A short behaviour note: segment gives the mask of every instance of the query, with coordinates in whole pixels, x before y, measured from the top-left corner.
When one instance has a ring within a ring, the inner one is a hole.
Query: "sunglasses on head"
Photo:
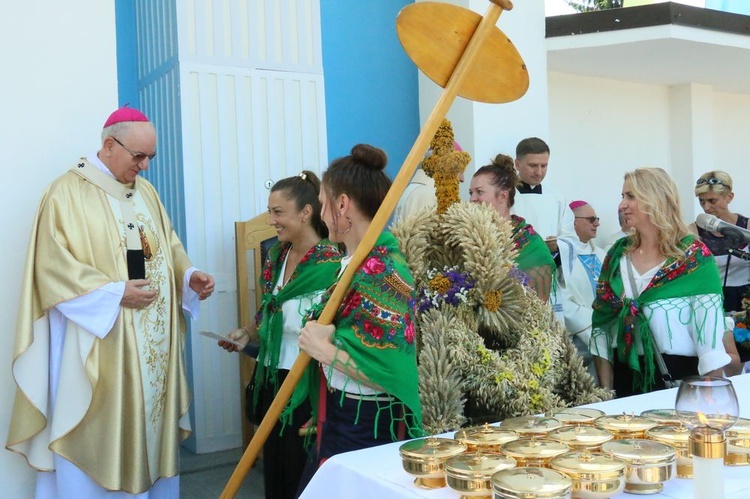
[[[704,184],[713,185],[720,185],[728,187],[724,182],[719,179],[714,177],[709,177],[711,178],[704,179],[700,179],[699,178],[695,185],[706,185]]]

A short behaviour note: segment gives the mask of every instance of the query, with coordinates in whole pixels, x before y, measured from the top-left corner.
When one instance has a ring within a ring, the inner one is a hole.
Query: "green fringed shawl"
[[[659,300],[707,294],[717,294],[721,296],[722,291],[720,278],[714,258],[706,246],[690,234],[681,240],[681,247],[684,251],[684,256],[677,258],[669,258],[657,272],[653,279],[636,300],[625,297],[620,266],[621,257],[630,245],[630,238],[626,237],[617,241],[609,251],[603,264],[593,305],[592,326],[592,343],[598,335],[609,335],[611,330],[615,328],[618,359],[634,371],[634,378],[637,388],[645,393],[654,386],[655,362],[644,362],[645,372],[641,373],[635,341],[637,337],[642,342],[644,359],[653,359],[654,345],[647,318],[644,313],[644,306]]]
[[[512,234],[514,246],[517,251],[515,262],[519,269],[527,274],[534,289],[538,286],[548,286],[552,297],[556,288],[556,284],[554,280],[556,265],[545,242],[523,218],[516,215],[511,215],[511,222],[513,226]],[[549,267],[549,273],[545,267]]]
[[[545,242],[535,231],[532,226],[526,223],[525,219],[512,214],[511,218],[513,225],[513,240],[515,247],[518,252],[515,261],[518,267],[524,271],[536,267],[545,266],[549,266],[552,273],[555,269],[555,263]]]
[[[409,437],[418,437],[423,435],[417,371],[413,301],[414,280],[409,272],[405,257],[398,248],[398,242],[390,232],[384,231],[378,238],[373,248],[360,267],[355,273],[350,287],[336,314],[333,341],[338,348],[347,352],[358,368],[367,378],[406,405],[406,414],[400,415],[389,405],[380,404],[381,410],[388,412],[395,422],[403,420]],[[394,439],[398,428],[391,427],[391,432]],[[321,309],[328,296],[324,296]],[[319,311],[312,316],[319,316]]]
[[[267,383],[273,383],[275,392],[278,390],[278,369],[283,323],[282,304],[288,300],[306,296],[325,290],[334,282],[340,268],[341,256],[337,247],[325,238],[310,249],[302,258],[286,284],[274,295],[273,290],[277,283],[287,255],[292,245],[288,243],[276,243],[269,251],[259,280],[262,291],[262,302],[256,318],[257,331],[260,337],[260,347],[256,369],[256,380],[253,395],[253,403],[256,407],[261,387]],[[311,381],[308,370],[295,388],[285,412],[289,413],[312,395],[317,395],[317,390],[311,388]],[[299,311],[303,317],[307,310]]]

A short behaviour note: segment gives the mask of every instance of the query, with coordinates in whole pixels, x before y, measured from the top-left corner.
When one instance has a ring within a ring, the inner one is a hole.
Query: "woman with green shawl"
[[[517,186],[519,182],[513,159],[506,155],[498,154],[490,165],[485,165],[478,169],[471,180],[470,189],[470,201],[477,203],[486,203],[495,209],[501,217],[511,222],[513,226],[513,240],[516,251],[515,263],[528,277],[528,283],[542,301],[548,301],[552,286],[555,268],[555,263],[544,240],[535,231],[521,216],[511,215],[510,210],[513,205]]]
[[[419,399],[413,305],[413,280],[395,237],[386,231],[381,234],[360,268],[355,272],[351,285],[334,318],[331,325],[322,325],[311,319],[300,332],[299,347],[319,363],[322,374],[322,396],[318,410],[318,442],[316,459],[308,466],[300,486],[302,491],[320,463],[337,454],[422,435],[421,408]],[[347,252],[341,263],[341,273],[359,246],[391,184],[384,171],[388,159],[383,151],[370,145],[360,144],[353,147],[350,155],[334,161],[323,175],[321,192],[322,218],[328,227],[331,240],[344,244]]]
[[[260,420],[265,414],[299,353],[298,338],[303,319],[309,309],[319,302],[326,289],[335,281],[340,264],[341,256],[337,246],[324,239],[328,232],[320,217],[321,209],[319,198],[320,181],[313,172],[304,171],[297,176],[282,179],[272,187],[268,203],[269,224],[276,228],[279,241],[269,250],[259,281],[263,297],[253,330],[246,327],[231,332],[228,336],[246,346],[246,351],[255,346],[257,357],[252,398],[248,403]],[[281,419],[267,439],[263,449],[263,464],[265,496],[270,499],[294,498],[308,455],[303,437],[298,430],[308,421],[311,411],[311,400],[317,397],[317,388],[310,390],[311,379],[303,378],[297,386]],[[223,341],[218,343],[229,351],[238,350],[235,346]],[[256,336],[260,344],[250,343],[251,336]]]
[[[722,375],[722,368],[731,361],[722,343],[726,326],[723,310],[721,282],[715,261],[707,247],[690,233],[681,218],[677,188],[669,175],[661,168],[640,168],[626,174],[619,208],[634,232],[614,244],[604,261],[593,306],[591,350],[602,387],[612,390],[619,397],[670,387],[671,381],[691,375]],[[659,367],[660,359],[664,362],[665,372]]]

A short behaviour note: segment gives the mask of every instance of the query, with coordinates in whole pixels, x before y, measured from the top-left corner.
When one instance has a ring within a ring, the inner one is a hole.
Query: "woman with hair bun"
[[[511,214],[510,210],[513,205],[519,178],[516,171],[513,158],[503,154],[498,154],[491,164],[483,166],[477,170],[472,178],[469,191],[470,195],[470,201],[476,203],[484,203],[495,209],[502,218],[510,221],[513,226],[513,241],[517,252],[515,260],[516,264],[529,278],[529,285],[542,301],[548,301],[551,289],[555,264],[543,239],[536,232],[533,227],[521,217]]]
[[[326,239],[328,231],[320,216],[321,206],[319,199],[320,181],[313,172],[303,171],[299,175],[283,179],[273,184],[268,201],[268,224],[277,229],[278,242],[269,249],[259,281],[262,299],[254,326],[246,325],[230,333],[228,337],[246,345],[245,352],[258,358],[252,388],[248,390],[247,412],[254,414],[256,422],[262,420],[299,353],[298,336],[306,312],[318,302],[337,276],[341,257],[338,247]],[[264,495],[270,499],[294,498],[307,458],[304,442],[304,431],[297,431],[308,421],[311,410],[311,398],[317,396],[317,386],[310,390],[311,379],[305,377],[298,384],[281,418],[268,438],[263,449]],[[231,352],[239,349],[232,344],[220,340],[219,345]],[[250,343],[251,337],[260,343]]]
[[[416,359],[414,316],[412,304],[413,280],[395,237],[389,231],[383,231],[355,274],[350,287],[330,325],[322,325],[311,319],[300,332],[299,347],[319,363],[326,384],[325,401],[320,401],[318,417],[318,446],[316,458],[308,467],[300,487],[300,493],[319,464],[333,455],[407,438],[421,436],[422,431]],[[340,276],[361,242],[392,183],[384,173],[387,157],[383,151],[370,145],[360,144],[353,147],[350,155],[333,161],[323,175],[321,192],[322,218],[329,230],[330,239],[346,246],[346,255],[341,262]],[[317,319],[323,304],[313,317]]]
[[[677,188],[670,175],[660,168],[640,168],[625,174],[620,209],[633,229],[629,235],[617,241],[608,252],[602,267],[593,308],[591,349],[601,386],[612,390],[620,397],[671,387],[675,381],[691,375],[720,375],[731,360],[725,349],[723,342],[726,327],[722,307],[721,284],[715,260],[708,248],[691,234],[681,218]]]

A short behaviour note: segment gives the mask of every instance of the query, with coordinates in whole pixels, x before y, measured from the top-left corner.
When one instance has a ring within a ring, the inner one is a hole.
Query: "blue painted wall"
[[[135,2],[131,0],[115,0],[117,59],[118,101],[120,106],[128,103],[131,107],[139,108],[138,89],[137,50]]]
[[[329,160],[349,154],[352,146],[358,143],[368,143],[383,148],[389,155],[388,174],[394,179],[420,130],[419,118],[417,69],[402,49],[396,33],[395,22],[399,9],[414,2],[406,0],[321,0],[322,47],[325,84],[327,130]]]
[[[153,51],[158,52],[160,64],[155,68],[140,64],[147,69],[143,79],[139,81],[138,22],[136,11],[136,3],[132,0],[115,0],[118,88],[118,106],[126,104],[144,111],[153,120],[158,136],[158,155],[147,172],[143,174],[155,187],[179,237],[184,243],[186,226],[181,146],[181,127],[178,90],[179,82],[167,77],[168,83],[155,88],[165,73],[178,71],[176,31],[169,31],[174,38],[165,41],[166,47],[152,47]],[[145,37],[144,24],[150,29],[158,32],[165,23],[176,24],[174,0],[167,4],[141,4],[141,15],[154,22],[148,23],[141,19],[141,36]],[[194,389],[190,323],[189,321],[185,347],[188,385],[192,394]],[[195,435],[191,434],[182,444],[193,452],[197,451]],[[195,428],[195,407],[192,403],[189,409],[192,424]],[[166,122],[160,118],[166,116],[177,116],[176,122]]]
[[[706,8],[739,14],[750,15],[750,1],[746,0],[706,0]]]

